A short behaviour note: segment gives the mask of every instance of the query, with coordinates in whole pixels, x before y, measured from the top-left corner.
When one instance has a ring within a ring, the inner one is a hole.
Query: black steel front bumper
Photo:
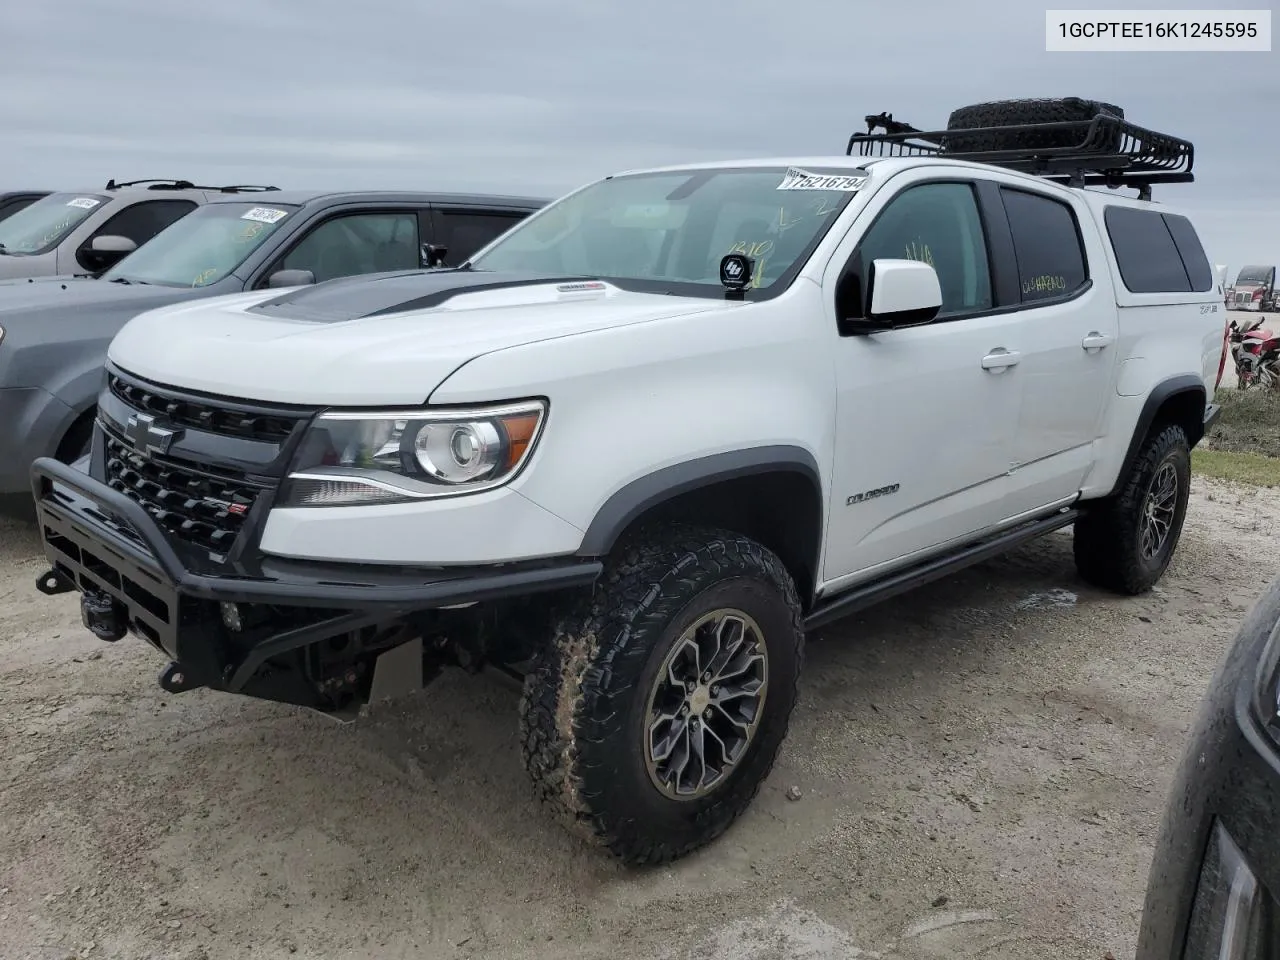
[[[1136,960],[1274,960],[1280,952],[1280,727],[1273,713],[1269,722],[1261,719],[1256,695],[1274,666],[1262,662],[1263,651],[1280,621],[1280,583],[1278,579],[1244,622],[1232,650],[1211,683],[1173,783],[1150,871]]]
[[[219,565],[165,534],[141,505],[78,469],[45,457],[33,462],[31,476],[40,534],[52,571],[40,580],[40,590],[52,593],[76,588],[89,598],[108,599],[127,627],[187,669],[189,683],[241,692],[268,659],[336,635],[438,608],[590,585],[603,569],[599,561],[569,558],[471,568],[414,568],[327,564],[259,556],[242,558],[234,565]],[[256,605],[305,611],[307,624],[284,631],[235,636],[223,625],[220,610],[223,603]]]

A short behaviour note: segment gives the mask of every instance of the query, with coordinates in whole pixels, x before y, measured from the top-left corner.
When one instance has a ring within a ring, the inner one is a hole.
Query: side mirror
[[[937,316],[942,304],[940,284],[934,268],[927,263],[904,259],[878,259],[871,262],[868,272],[865,317],[860,316],[861,304],[848,304],[849,296],[837,296],[837,304],[842,306],[841,329],[847,333],[869,333],[881,330],[927,324]]]
[[[279,288],[309,285],[316,283],[313,271],[301,269],[283,269],[271,274],[266,285],[270,288]]]
[[[95,272],[104,271],[114,265],[137,249],[137,244],[127,237],[115,235],[100,235],[92,238],[87,249],[83,249],[81,257],[82,264]]]

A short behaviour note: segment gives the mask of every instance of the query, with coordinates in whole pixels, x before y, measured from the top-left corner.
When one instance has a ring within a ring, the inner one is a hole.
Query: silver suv
[[[211,199],[231,193],[256,192],[278,189],[260,186],[203,187],[184,180],[144,180],[119,183],[112,180],[101,190],[51,193],[0,222],[0,280],[75,274],[98,274],[110,267],[174,222]]]

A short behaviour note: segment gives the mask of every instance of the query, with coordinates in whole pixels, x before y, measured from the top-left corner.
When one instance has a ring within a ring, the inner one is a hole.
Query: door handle
[[[1104,348],[1114,343],[1115,338],[1109,335],[1103,334],[1096,331],[1092,331],[1084,337],[1081,343],[1083,349],[1087,351]]]
[[[982,368],[988,370],[1001,371],[1006,368],[1014,366],[1020,361],[1020,352],[1007,350],[1003,348],[996,348],[982,358],[981,364]]]

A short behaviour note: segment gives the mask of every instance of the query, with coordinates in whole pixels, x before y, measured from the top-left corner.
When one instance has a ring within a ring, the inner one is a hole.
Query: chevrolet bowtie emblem
[[[129,416],[125,431],[126,437],[137,452],[153,455],[167,455],[174,441],[182,434],[182,430],[157,425],[155,416],[143,413],[134,413]]]

